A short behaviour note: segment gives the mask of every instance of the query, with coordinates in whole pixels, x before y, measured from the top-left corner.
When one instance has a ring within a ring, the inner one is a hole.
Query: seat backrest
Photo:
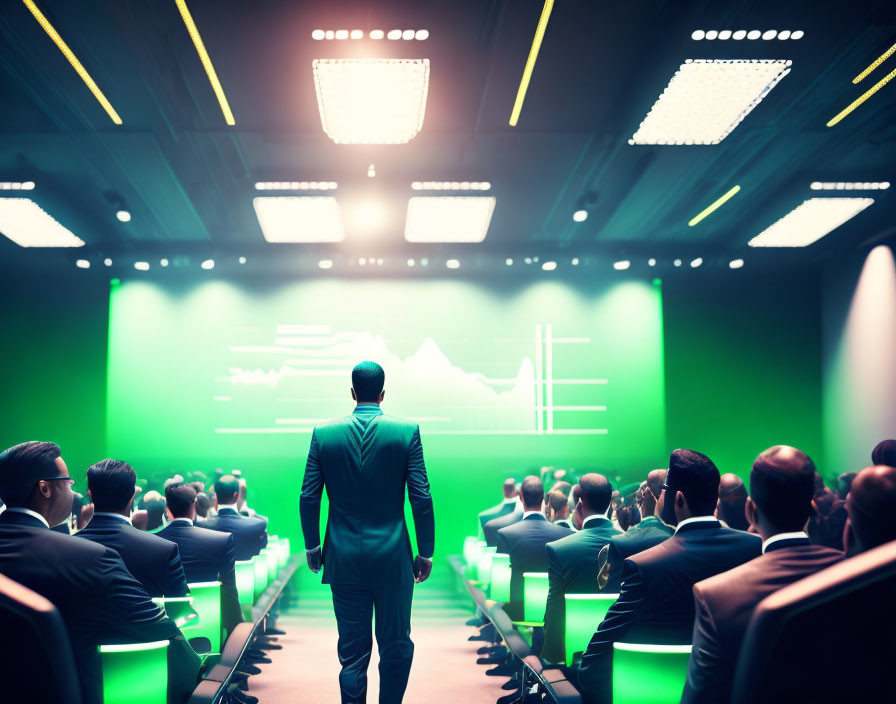
[[[510,590],[511,570],[509,560],[509,555],[501,553],[495,553],[491,559],[491,569],[489,581],[489,594],[491,599],[504,603],[510,600]]]
[[[189,637],[207,637],[211,644],[211,653],[220,653],[222,630],[221,601],[221,582],[212,582],[192,583],[188,584],[193,602],[193,607],[200,618],[197,625],[191,628]]]
[[[3,684],[3,697],[9,696],[11,701],[18,701],[19,686],[24,696],[21,701],[64,701],[70,704],[81,704],[81,691],[68,635],[60,613],[52,603],[32,590],[0,574],[0,637],[5,641],[0,666]]]
[[[619,594],[565,594],[565,632],[564,637],[566,665],[572,667],[575,654],[584,652],[610,607],[618,599]]]
[[[764,599],[754,611],[745,636],[735,675],[732,701],[736,704],[753,704],[782,701],[856,701],[880,699],[880,693],[892,690],[892,665],[896,657],[896,641],[890,631],[896,618],[896,546],[895,541],[844,561],[781,589]]]
[[[251,560],[235,562],[235,576],[239,600],[240,604],[251,606],[254,602],[255,578],[255,573],[254,564]]]
[[[253,557],[251,561],[254,568],[254,588],[253,603],[256,601],[268,586],[268,573],[267,562],[265,556],[258,554]]]
[[[634,644],[615,642],[613,646],[613,704],[676,704],[680,702],[687,675],[687,668],[691,650],[691,645],[666,645]]]
[[[168,679],[167,651],[169,644],[168,639],[163,641],[129,644],[103,645],[99,647],[102,664],[103,694],[103,704],[130,704],[135,701],[144,704],[166,704]]]
[[[549,588],[548,573],[544,572],[523,572],[524,588],[523,594],[524,602],[524,622],[537,623],[543,622]]]
[[[487,589],[490,573],[491,563],[493,556],[498,548],[486,546],[481,551],[479,555],[476,570],[476,579],[481,582],[484,589]]]

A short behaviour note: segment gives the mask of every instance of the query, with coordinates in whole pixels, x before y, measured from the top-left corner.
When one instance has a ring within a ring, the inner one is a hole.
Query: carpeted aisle
[[[508,691],[500,689],[508,678],[487,676],[485,672],[489,666],[476,664],[477,650],[483,643],[466,639],[476,631],[464,623],[472,616],[472,609],[447,586],[427,583],[415,589],[411,638],[415,644],[414,660],[405,700],[407,704],[429,703],[435,694],[440,700],[469,704],[493,704]],[[337,680],[339,668],[336,652],[337,633],[328,589],[312,582],[303,574],[298,591],[298,603],[280,617],[277,626],[286,633],[278,638],[284,649],[270,652],[272,663],[262,665],[262,673],[249,679],[249,694],[258,697],[261,704],[337,704],[340,700]],[[372,704],[378,700],[378,658],[375,647],[369,670],[368,702]]]

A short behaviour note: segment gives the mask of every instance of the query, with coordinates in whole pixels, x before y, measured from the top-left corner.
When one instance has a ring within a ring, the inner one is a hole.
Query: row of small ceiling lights
[[[380,29],[370,30],[367,35],[370,39],[377,40],[387,39],[388,40],[423,41],[429,38],[429,31],[425,29],[416,30],[410,29],[405,30],[395,29],[386,32]],[[312,39],[319,41],[324,40],[359,40],[365,37],[364,31],[359,29],[349,30],[344,29],[332,30],[314,29],[311,34]]]
[[[802,39],[805,31],[799,30],[794,31],[786,30],[779,31],[775,30],[768,30],[764,31],[756,30],[738,30],[734,31],[728,30],[710,30],[706,31],[702,30],[695,30],[690,37],[695,41],[705,40],[727,40],[731,39],[736,40],[757,40],[761,39],[766,41],[775,39],[782,40],[797,40]]]
[[[890,186],[890,182],[812,182],[809,187],[813,190],[887,190]]]

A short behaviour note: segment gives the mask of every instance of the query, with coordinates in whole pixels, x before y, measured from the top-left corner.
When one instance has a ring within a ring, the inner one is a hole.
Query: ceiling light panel
[[[86,245],[83,241],[59,223],[29,198],[0,198],[0,232],[15,243],[22,247],[80,247]]]
[[[485,239],[496,201],[495,197],[413,197],[409,199],[405,233],[405,239],[409,242],[432,243],[480,243]]]
[[[339,207],[335,198],[324,196],[290,196],[286,197],[257,197],[252,200],[265,240],[274,243],[303,243],[338,242],[344,240],[344,228]]]
[[[719,31],[713,30],[696,30],[691,33],[691,38],[696,41],[718,39],[723,41],[728,39],[741,40],[745,38],[752,40],[762,39],[767,41],[775,39],[784,40],[792,39],[797,40],[802,39],[805,33],[801,30],[792,31],[788,30],[777,31],[775,30],[755,30],[748,32],[745,30],[723,30]]]
[[[24,182],[0,182],[0,190],[33,190],[36,184],[32,181],[28,181]]]
[[[490,190],[491,186],[491,182],[470,182],[466,181],[460,182],[431,181],[425,182],[413,182],[410,187],[414,190],[437,190],[454,191],[461,190],[465,191],[470,190],[483,191]]]
[[[712,60],[695,59],[682,64],[649,112],[629,143],[634,144],[661,144],[672,145],[717,144],[733,131],[737,126],[790,70],[791,60]]]
[[[395,144],[408,142],[419,132],[423,124],[428,88],[430,63],[428,59],[315,59],[313,63],[314,79],[322,125],[325,132],[335,143],[362,144]]]
[[[885,190],[890,187],[890,183],[885,181],[883,182],[813,182],[809,185],[812,190]]]
[[[747,243],[752,247],[804,247],[812,244],[843,224],[875,202],[870,198],[842,198],[810,198]]]

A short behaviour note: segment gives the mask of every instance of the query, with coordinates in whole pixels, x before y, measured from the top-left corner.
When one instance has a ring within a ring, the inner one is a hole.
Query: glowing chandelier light
[[[496,202],[495,197],[452,197],[413,197],[409,199],[405,232],[405,238],[407,242],[448,243],[480,243],[485,239]]]
[[[843,224],[875,202],[873,198],[865,198],[836,197],[834,198],[810,198],[747,243],[752,247],[804,247],[812,244]]]
[[[288,197],[257,197],[252,200],[265,241],[275,243],[297,243],[338,242],[344,240],[344,229],[340,209],[335,198],[320,196],[292,196]]]
[[[409,142],[422,128],[427,98],[430,66],[428,59],[314,59],[313,64],[314,79],[322,125],[326,134],[336,143],[353,144],[396,144]]]
[[[22,247],[83,247],[85,243],[57,221],[30,199],[26,198],[0,198],[0,232],[12,241]]]

